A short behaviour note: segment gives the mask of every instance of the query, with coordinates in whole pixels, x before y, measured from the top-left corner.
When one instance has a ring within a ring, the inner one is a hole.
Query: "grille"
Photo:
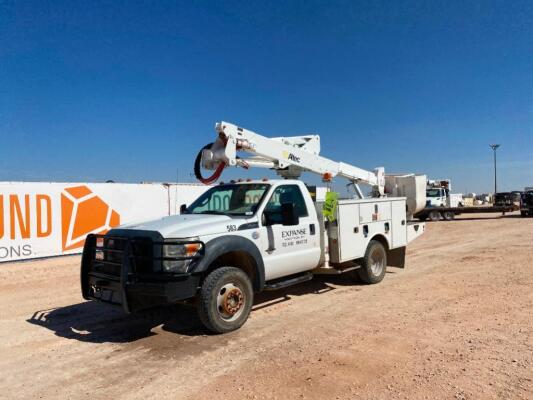
[[[130,241],[132,250],[131,259],[132,272],[149,272],[152,270],[153,250],[153,244],[151,239],[145,238],[104,237],[101,239],[97,240],[96,251],[96,257],[93,262],[93,271],[98,272],[117,277],[121,276],[123,258],[128,241]]]
[[[138,239],[133,242],[133,249],[135,264],[135,268],[137,272],[151,272],[153,269],[152,262],[153,264],[153,255],[154,249],[153,242],[149,239]]]

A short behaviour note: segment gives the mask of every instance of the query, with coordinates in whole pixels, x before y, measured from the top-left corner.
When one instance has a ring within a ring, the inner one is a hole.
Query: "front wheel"
[[[521,211],[521,216],[523,217],[527,217],[528,216],[528,212],[524,211]]]
[[[222,267],[215,270],[208,275],[202,284],[199,297],[198,315],[204,326],[209,330],[215,333],[226,333],[240,328],[246,321],[250,313],[253,302],[253,291],[251,281],[247,274],[238,268],[230,267]]]
[[[376,240],[371,240],[369,243],[362,261],[360,268],[356,270],[361,280],[368,284],[373,284],[381,282],[385,276],[387,263],[387,254],[384,245]]]

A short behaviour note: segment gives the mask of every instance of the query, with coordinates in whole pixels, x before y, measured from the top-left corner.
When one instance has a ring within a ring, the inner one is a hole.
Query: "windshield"
[[[192,214],[211,214],[234,215],[253,215],[270,185],[266,184],[228,184],[214,187],[210,189],[203,194],[186,209],[185,213]]]
[[[440,197],[442,196],[441,189],[427,189],[426,192],[426,197]]]

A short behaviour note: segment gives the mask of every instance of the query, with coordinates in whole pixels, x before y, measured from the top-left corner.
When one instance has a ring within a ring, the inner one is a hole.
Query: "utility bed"
[[[336,220],[326,223],[325,228],[321,228],[321,234],[324,245],[322,254],[327,258],[321,260],[321,265],[314,273],[326,273],[333,270],[343,271],[349,263],[365,256],[370,240],[379,240],[384,244],[388,252],[389,266],[403,267],[405,258],[405,246],[424,232],[424,224],[419,221],[407,221],[405,212],[406,206],[406,199],[402,197],[395,198],[339,200],[336,212]],[[317,212],[321,212],[321,204],[317,204]],[[321,214],[318,219],[322,219]]]

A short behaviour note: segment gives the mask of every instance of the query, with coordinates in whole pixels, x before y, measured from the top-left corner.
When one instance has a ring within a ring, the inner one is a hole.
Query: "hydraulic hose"
[[[218,166],[214,172],[210,177],[206,178],[203,177],[201,171],[201,164],[202,152],[206,149],[210,149],[213,143],[209,143],[201,149],[196,158],[194,165],[194,169],[195,177],[202,183],[207,185],[212,183],[216,181],[220,176],[222,172],[225,167],[225,162],[220,162]]]

